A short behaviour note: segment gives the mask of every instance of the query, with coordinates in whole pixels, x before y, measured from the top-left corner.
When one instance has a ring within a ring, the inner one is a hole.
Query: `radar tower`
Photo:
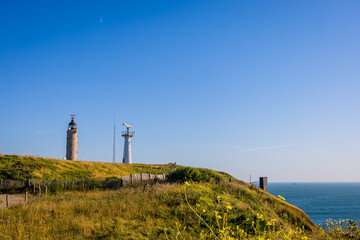
[[[130,128],[132,128],[132,126],[124,123],[123,124],[127,129],[127,130],[122,132],[122,136],[123,136],[125,141],[124,142],[124,148],[123,159],[123,163],[132,163],[131,145],[131,137],[134,137],[135,133],[136,132],[130,132]]]

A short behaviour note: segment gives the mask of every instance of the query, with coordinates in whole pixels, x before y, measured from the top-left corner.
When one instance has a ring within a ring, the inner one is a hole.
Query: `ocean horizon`
[[[360,221],[360,182],[272,182],[268,184],[268,192],[276,197],[280,195],[284,197],[285,201],[303,210],[311,219],[316,224],[324,224],[328,219],[337,220],[348,220]]]

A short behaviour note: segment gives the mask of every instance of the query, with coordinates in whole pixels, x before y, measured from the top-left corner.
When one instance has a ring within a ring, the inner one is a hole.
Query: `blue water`
[[[326,220],[330,218],[334,220],[351,219],[356,221],[360,221],[360,183],[268,183],[268,192],[276,196],[280,195],[284,197],[288,203],[296,206],[304,211],[312,220],[315,224],[322,224],[326,222]]]

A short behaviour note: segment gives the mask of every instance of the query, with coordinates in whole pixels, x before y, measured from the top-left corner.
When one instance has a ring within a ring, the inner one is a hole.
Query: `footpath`
[[[12,195],[8,195],[9,206],[13,204],[17,204],[25,202],[25,198],[20,196]],[[0,198],[2,202],[0,205],[0,209],[5,208],[6,208],[6,194],[0,194]]]

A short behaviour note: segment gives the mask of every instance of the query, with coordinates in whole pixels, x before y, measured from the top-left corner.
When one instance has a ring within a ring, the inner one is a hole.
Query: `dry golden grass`
[[[64,179],[68,180],[75,179],[89,179],[102,180],[111,177],[115,177],[119,178],[132,173],[141,173],[139,172],[147,173],[162,174],[170,171],[174,168],[173,164],[159,165],[137,164],[108,163],[104,162],[71,161],[57,159],[41,158],[32,156],[0,155],[0,178],[7,179],[24,179],[28,178],[33,179],[50,180],[57,179],[59,180]]]
[[[229,220],[229,226],[235,227],[239,226],[252,237],[254,233],[251,227],[251,220],[257,221],[257,214],[262,213],[267,222],[275,218],[278,228],[295,231],[296,227],[308,228],[307,234],[319,230],[303,212],[276,199],[255,188],[249,187],[246,183],[238,182],[236,183],[193,183],[185,189],[184,185],[176,184],[158,184],[124,188],[114,191],[72,192],[50,196],[42,199],[33,198],[29,203],[13,207],[0,211],[0,239],[153,239],[181,239],[180,234],[186,239],[210,239],[211,235],[209,230],[193,212],[185,200],[185,190],[189,202],[209,224],[218,235],[222,234],[216,224],[216,214],[222,215],[226,213]],[[283,218],[282,213],[286,213],[289,217],[295,214],[298,218],[295,222],[288,218]],[[259,226],[259,231],[265,230]],[[231,212],[227,209],[231,205]]]
[[[228,183],[229,175],[205,169],[178,167],[177,171],[170,173],[169,178],[173,180],[180,180],[186,184],[161,184],[125,187],[115,191],[69,192],[56,194],[40,199],[34,196],[28,203],[0,210],[0,239],[167,239],[330,239],[360,239],[357,227],[350,223],[343,229],[338,225],[331,225],[328,232],[323,231],[313,223],[303,211],[273,196],[250,184],[234,179]],[[118,164],[87,162],[73,162],[62,160],[46,159],[27,156],[16,156],[2,155],[0,159],[0,173],[18,179],[30,178],[45,179],[104,179],[110,177],[120,177],[132,173],[149,172],[158,174],[168,172],[173,169],[173,165]]]

